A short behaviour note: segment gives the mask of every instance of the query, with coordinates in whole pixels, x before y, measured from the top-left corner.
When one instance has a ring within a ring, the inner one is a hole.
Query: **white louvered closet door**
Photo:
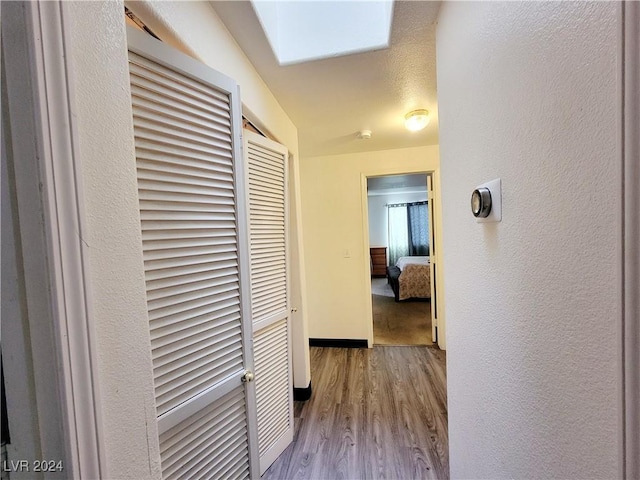
[[[235,82],[138,31],[128,30],[129,56],[144,265],[163,479],[230,479],[255,477],[258,471],[254,383],[244,383],[246,369],[252,367],[247,218],[245,208],[244,175],[240,144],[240,103]]]
[[[293,440],[293,415],[290,319],[289,306],[287,234],[288,230],[287,173],[288,151],[285,147],[261,136],[244,130],[244,152],[246,167],[249,216],[252,310],[258,429],[258,443],[261,475]]]

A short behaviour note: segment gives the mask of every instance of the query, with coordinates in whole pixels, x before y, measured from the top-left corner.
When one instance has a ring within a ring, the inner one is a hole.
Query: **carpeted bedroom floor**
[[[384,278],[372,279],[372,294],[374,337],[374,344],[381,345],[431,345],[431,321],[430,302],[418,301],[404,301],[396,303],[393,297],[393,293]]]

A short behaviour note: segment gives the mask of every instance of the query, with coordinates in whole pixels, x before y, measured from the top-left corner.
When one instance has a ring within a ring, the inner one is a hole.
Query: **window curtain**
[[[388,205],[388,221],[389,265],[395,265],[398,258],[409,255],[409,240],[408,221],[406,204],[400,204],[396,205]]]
[[[413,202],[415,203],[394,204],[388,205],[388,209],[389,265],[395,265],[398,259],[403,256],[429,255],[428,232],[428,213],[427,202]]]
[[[425,256],[429,255],[428,235],[428,211],[426,202],[418,202],[416,203],[407,204],[408,231],[409,249],[409,255],[414,256]]]

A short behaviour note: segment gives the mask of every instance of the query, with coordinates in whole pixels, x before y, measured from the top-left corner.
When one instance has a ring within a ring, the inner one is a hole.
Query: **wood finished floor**
[[[271,480],[308,479],[332,480],[343,479],[449,479],[448,448],[448,430],[446,400],[446,353],[434,347],[405,346],[401,347],[377,346],[372,349],[311,348],[311,361],[313,396],[306,402],[295,402],[295,428],[294,441],[261,478]]]
[[[411,300],[407,300],[400,302],[395,302],[394,298],[373,294],[372,299],[372,304],[374,339],[374,345],[432,345],[431,318],[430,302]]]

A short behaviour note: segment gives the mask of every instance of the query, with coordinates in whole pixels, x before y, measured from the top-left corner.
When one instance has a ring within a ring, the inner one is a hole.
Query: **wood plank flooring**
[[[372,349],[311,348],[311,361],[313,396],[306,402],[295,402],[295,440],[264,474],[262,478],[268,480],[319,479],[325,480],[352,479],[449,479],[445,357],[445,353],[435,347],[403,347],[377,346]]]

